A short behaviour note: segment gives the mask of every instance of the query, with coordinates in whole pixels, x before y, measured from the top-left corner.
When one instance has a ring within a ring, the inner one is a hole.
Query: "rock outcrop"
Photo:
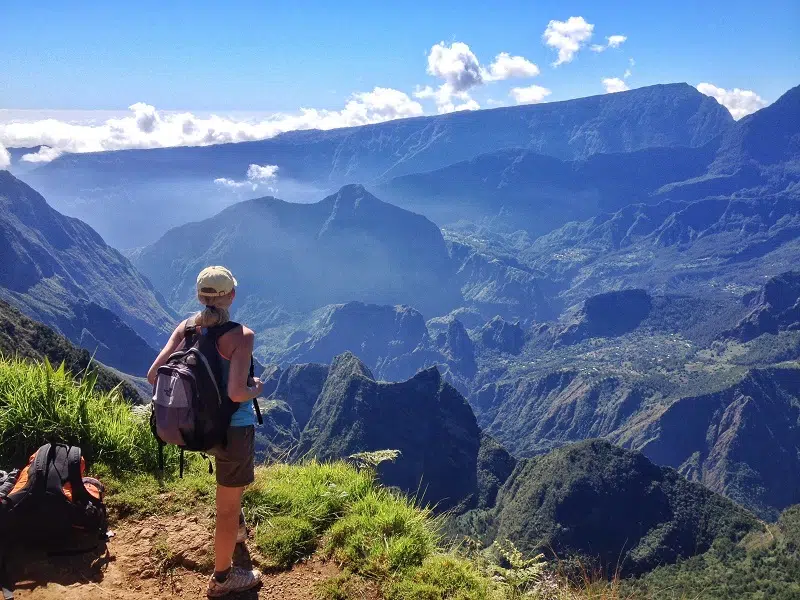
[[[400,450],[403,456],[394,463],[382,465],[380,471],[382,482],[419,495],[423,502],[433,504],[440,510],[450,509],[464,503],[474,503],[477,495],[478,462],[480,431],[471,409],[461,394],[443,379],[435,367],[420,372],[409,380],[395,383],[377,382],[367,367],[352,354],[346,353],[336,358],[331,365],[322,391],[301,437],[297,456],[315,456],[321,459],[345,458],[358,452],[392,449]]]
[[[779,331],[800,330],[800,271],[789,271],[770,279],[749,303],[749,312],[733,329],[726,333],[727,337],[735,338],[745,343],[765,333],[777,334]]]

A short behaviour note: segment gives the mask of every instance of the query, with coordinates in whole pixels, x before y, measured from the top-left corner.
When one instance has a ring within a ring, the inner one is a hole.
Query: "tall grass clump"
[[[0,460],[3,465],[21,465],[42,443],[57,442],[79,445],[87,457],[96,462],[102,462],[112,469],[138,472],[155,470],[157,461],[157,446],[145,416],[135,414],[117,391],[101,392],[95,390],[95,378],[90,375],[78,381],[62,366],[55,368],[47,361],[39,363],[0,357]]]
[[[255,482],[244,493],[243,504],[250,521],[256,525],[255,542],[260,551],[277,566],[285,568],[315,551],[320,538],[335,521],[343,516],[352,504],[365,496],[375,485],[374,475],[368,471],[359,471],[344,463],[321,463],[314,460],[298,465],[276,464],[257,470]]]

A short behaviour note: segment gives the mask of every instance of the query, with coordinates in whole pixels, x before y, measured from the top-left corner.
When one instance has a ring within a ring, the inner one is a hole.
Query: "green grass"
[[[16,465],[22,464],[41,444],[57,441],[79,445],[86,456],[94,462],[101,462],[113,469],[137,472],[154,471],[157,461],[157,445],[145,415],[136,415],[116,391],[100,392],[95,390],[93,376],[77,381],[61,366],[55,369],[47,362],[40,363],[28,362],[18,359],[0,359],[0,463]]]

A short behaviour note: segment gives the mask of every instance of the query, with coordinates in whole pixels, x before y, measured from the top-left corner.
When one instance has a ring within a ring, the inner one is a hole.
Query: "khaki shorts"
[[[254,425],[245,427],[229,427],[227,435],[227,447],[216,447],[208,452],[215,458],[216,483],[224,487],[244,487],[254,482]]]

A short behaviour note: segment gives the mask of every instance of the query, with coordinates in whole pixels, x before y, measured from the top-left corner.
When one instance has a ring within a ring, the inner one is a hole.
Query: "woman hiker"
[[[261,576],[258,570],[248,570],[231,564],[236,544],[246,542],[247,530],[241,508],[242,495],[245,488],[254,481],[254,433],[255,417],[251,401],[262,393],[263,383],[257,378],[249,378],[254,339],[254,332],[241,324],[218,337],[217,348],[223,367],[222,389],[226,389],[230,399],[240,405],[231,419],[225,448],[215,448],[208,452],[215,457],[216,483],[215,571],[208,584],[207,596],[214,598],[251,589],[259,585]],[[229,270],[218,265],[204,268],[197,278],[197,298],[204,307],[202,311],[179,324],[149,370],[148,381],[153,385],[159,367],[165,364],[172,353],[179,349],[184,340],[184,331],[187,325],[196,325],[204,331],[230,322],[229,309],[235,298],[237,281]]]

